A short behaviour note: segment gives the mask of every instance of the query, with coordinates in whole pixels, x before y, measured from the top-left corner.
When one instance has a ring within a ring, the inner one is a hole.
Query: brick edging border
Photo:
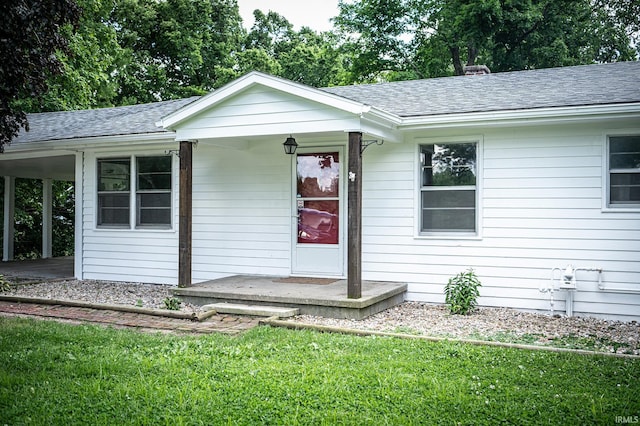
[[[201,321],[216,313],[205,312],[200,315],[194,313],[187,313],[168,310],[121,305],[115,305],[68,300],[48,299],[24,296],[14,296],[0,295],[0,301],[19,303],[44,304],[47,305],[56,305],[114,311],[134,313],[156,316],[178,319],[182,319],[196,321]]]

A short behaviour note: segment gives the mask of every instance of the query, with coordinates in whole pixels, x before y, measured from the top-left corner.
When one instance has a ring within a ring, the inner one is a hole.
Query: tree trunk
[[[469,43],[468,46],[467,50],[468,54],[467,62],[467,66],[471,66],[475,65],[475,62],[478,55],[478,49],[476,49],[472,43]]]
[[[464,75],[464,70],[460,59],[460,55],[459,48],[457,47],[450,47],[450,50],[452,57],[454,67],[455,75]]]

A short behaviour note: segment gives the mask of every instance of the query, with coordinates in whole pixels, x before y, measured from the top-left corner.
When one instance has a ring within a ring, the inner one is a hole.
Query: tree
[[[351,82],[362,82],[375,81],[382,74],[391,74],[408,70],[411,66],[406,62],[410,59],[409,45],[403,37],[409,31],[411,16],[408,2],[404,0],[367,0],[351,3],[341,0],[339,3],[340,13],[334,20],[334,24],[339,32],[343,35],[346,41],[343,45],[343,49],[351,60]]]
[[[118,44],[115,27],[107,22],[114,6],[112,0],[77,0],[81,13],[77,28],[63,27],[62,35],[68,39],[68,48],[66,52],[58,52],[57,55],[62,65],[62,73],[52,76],[48,80],[48,90],[42,97],[41,102],[36,102],[31,98],[21,99],[19,102],[26,112],[39,112],[84,109],[113,106],[117,91],[116,82],[112,77],[120,64],[127,59],[123,50]]]
[[[56,53],[67,49],[68,41],[62,33],[66,25],[76,26],[81,12],[73,0],[15,0],[1,3],[0,8],[0,56],[3,60],[0,64],[0,152],[2,152],[5,144],[9,144],[23,126],[28,131],[28,121],[24,111],[15,100],[29,98],[40,100],[47,90],[48,77],[62,73],[62,64]]]
[[[640,16],[640,6],[633,0],[363,0],[352,3],[339,2],[340,14],[335,19],[336,28],[347,40],[343,47],[353,58],[351,69],[351,81],[394,80],[463,74],[465,65],[486,64],[492,71],[505,71],[621,60],[636,60],[639,56],[636,48]]]
[[[222,85],[235,77],[233,54],[240,49],[243,34],[237,3],[233,0],[117,0],[111,18],[111,25],[116,29],[118,41],[130,59],[119,66],[114,75],[119,89],[115,102],[119,105],[140,103],[199,95]]]
[[[255,23],[245,38],[245,48],[239,55],[240,74],[253,70],[258,70],[283,77],[293,81],[316,87],[320,87],[344,83],[344,57],[338,48],[339,42],[335,35],[328,32],[318,33],[304,26],[298,33],[293,29],[293,25],[283,16],[271,10],[266,14],[259,10],[254,10]]]
[[[315,87],[323,87],[335,85],[344,85],[347,81],[345,66],[346,59],[338,47],[340,43],[338,37],[332,33],[328,32],[317,33],[308,28],[304,27],[295,35],[292,45],[279,54],[278,59],[282,68],[282,76],[290,80]]]

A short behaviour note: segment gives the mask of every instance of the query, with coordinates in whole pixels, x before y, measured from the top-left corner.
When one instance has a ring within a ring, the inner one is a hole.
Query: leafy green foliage
[[[15,218],[14,255],[16,259],[26,259],[37,258],[41,256],[42,242],[42,184],[40,180],[22,179],[16,179],[15,200]],[[52,185],[52,256],[71,256],[74,252],[74,227],[75,205],[74,186],[72,182],[60,181],[54,181]],[[0,206],[4,201],[4,179],[0,179]],[[0,209],[0,219],[4,212]],[[4,236],[0,235],[0,239]]]
[[[481,284],[473,269],[468,270],[460,273],[449,280],[444,289],[445,297],[445,303],[449,306],[451,313],[466,315],[473,311],[477,304],[477,299],[479,296],[479,292],[478,288]]]
[[[11,283],[2,275],[0,275],[0,293],[9,291],[11,288]]]
[[[119,92],[113,101],[117,105],[141,103],[199,95],[225,84],[235,76],[233,54],[239,50],[243,32],[237,4],[232,0],[117,0],[110,18],[116,28],[116,35],[121,48],[128,53],[129,60],[119,65],[116,76]]]
[[[356,2],[340,2],[340,14],[335,20],[337,29],[348,40],[344,45],[345,52],[352,58],[351,77],[353,82],[423,78],[464,73],[464,65],[485,64],[494,72],[638,59],[637,45],[640,21],[639,6],[632,0],[516,0],[508,1],[486,0],[363,0]]]
[[[404,0],[400,1],[390,0],[365,0],[356,2],[339,1],[340,14],[335,18],[335,28],[344,36],[346,41],[343,45],[344,50],[351,59],[350,80],[354,82],[371,82],[396,73],[402,73],[406,80],[420,75],[420,71],[413,68],[409,62],[411,58],[411,46],[406,40],[405,36],[411,24],[412,15],[410,2]],[[411,73],[406,76],[405,72]]]
[[[254,10],[255,23],[245,38],[244,49],[238,56],[241,74],[253,70],[258,70],[286,78],[290,80],[316,87],[344,84],[345,79],[344,58],[338,47],[339,41],[334,34],[328,32],[318,33],[304,26],[299,32],[294,31],[292,24],[283,16],[271,11],[265,14],[258,10]]]
[[[196,337],[140,333],[92,326],[77,326],[40,321],[0,318],[0,405],[4,424],[354,424],[612,424],[616,416],[640,405],[637,383],[640,378],[639,360],[475,346],[449,342],[435,343],[422,341],[374,337],[368,338],[260,327],[236,337],[219,334]]]
[[[55,53],[67,49],[68,41],[61,33],[61,27],[78,24],[79,10],[75,2],[71,0],[14,0],[0,3],[0,57],[2,61],[0,65],[0,152],[2,152],[5,144],[9,144],[22,126],[28,130],[28,121],[23,109],[14,103],[19,99],[31,98],[40,100],[47,91],[47,77],[62,73],[62,65]]]
[[[163,300],[163,301],[165,308],[166,309],[176,311],[180,309],[180,306],[182,302],[178,298],[174,297],[168,297]]]

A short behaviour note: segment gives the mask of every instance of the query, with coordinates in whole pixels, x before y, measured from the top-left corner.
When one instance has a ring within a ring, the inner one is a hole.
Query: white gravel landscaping
[[[451,315],[445,306],[414,302],[406,302],[400,305],[360,321],[304,316],[293,317],[292,321],[303,323],[345,328],[414,334],[462,339],[495,340],[520,343],[561,345],[592,348],[601,351],[640,355],[640,323],[611,321],[587,317],[572,317],[526,312],[503,308],[479,308],[470,315]],[[14,286],[3,295],[25,296],[61,300],[76,300],[106,304],[114,304],[155,308],[165,308],[164,299],[171,297],[171,286],[161,285],[84,280],[86,281],[68,280]],[[199,310],[197,306],[181,303],[181,311],[192,312]]]

